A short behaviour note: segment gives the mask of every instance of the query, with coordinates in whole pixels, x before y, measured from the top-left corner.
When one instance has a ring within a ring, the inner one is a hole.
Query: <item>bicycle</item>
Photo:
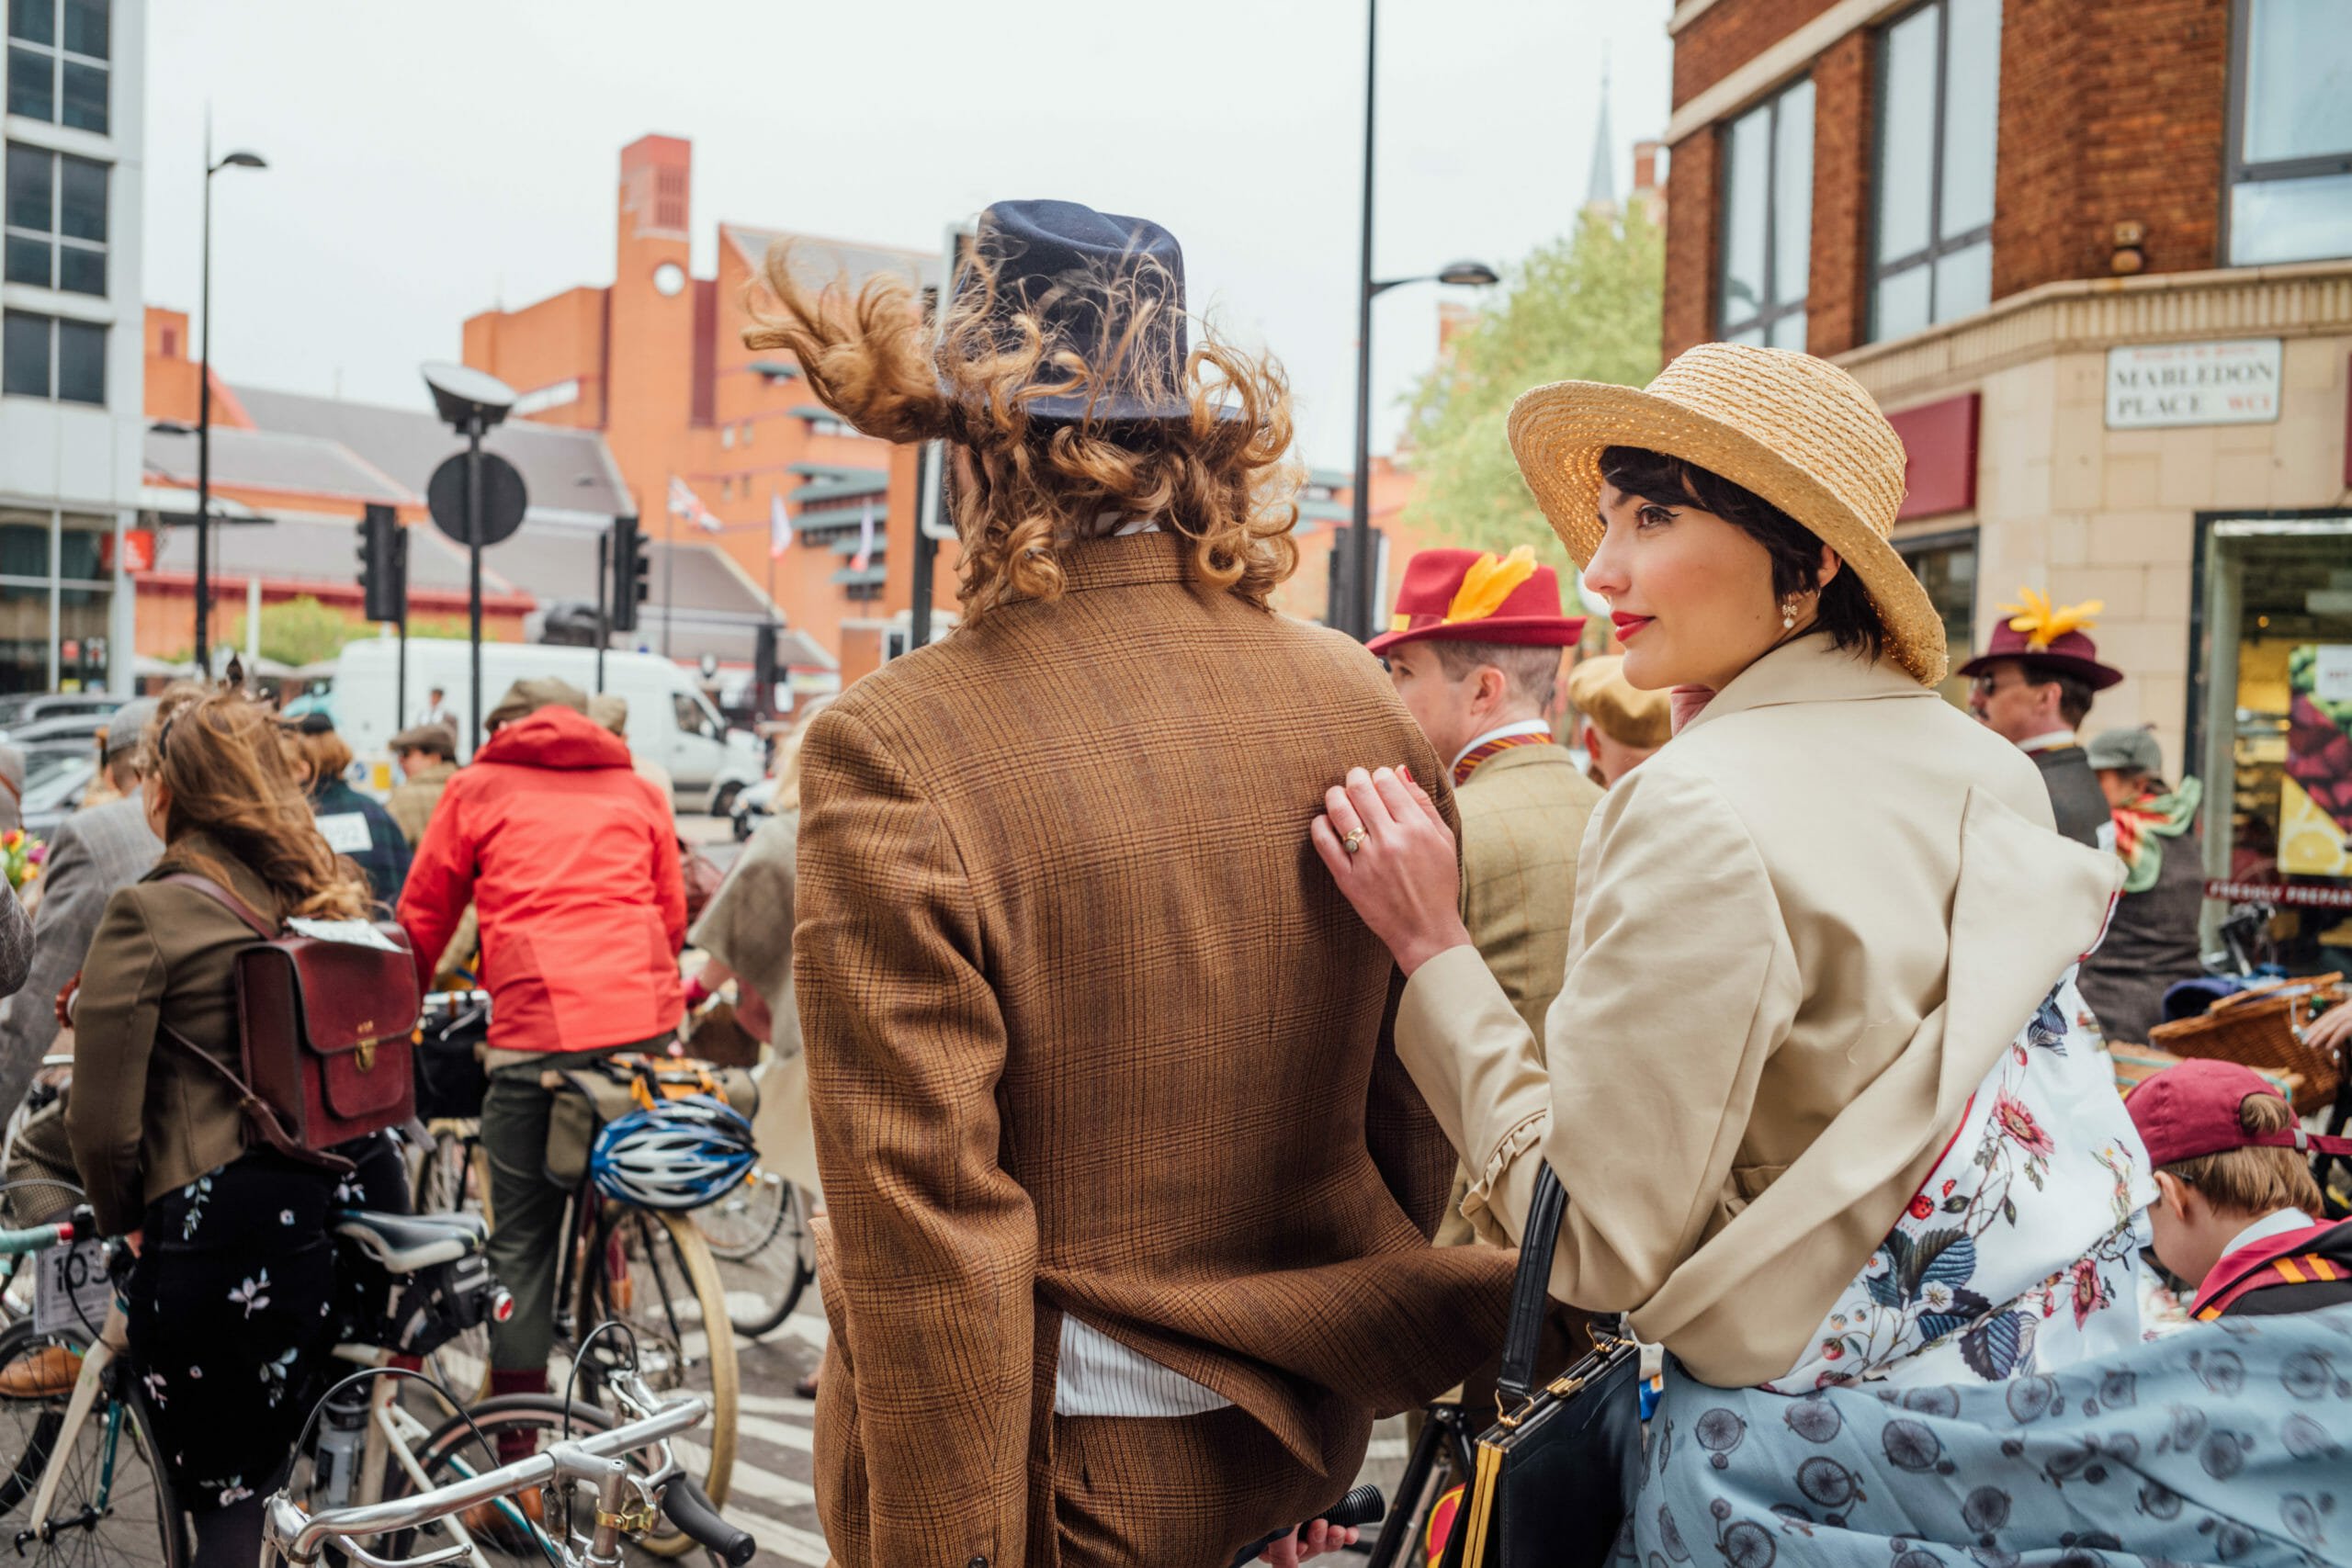
[[[11,1368],[27,1371],[26,1392],[0,1395],[0,1441],[8,1445],[0,1495],[18,1555],[60,1563],[92,1556],[157,1568],[184,1568],[191,1551],[186,1520],[153,1440],[156,1428],[147,1391],[127,1359],[126,1319],[103,1264],[83,1271],[97,1300],[73,1295],[77,1321],[62,1326],[37,1317],[0,1331],[0,1382]],[[344,1315],[334,1358],[382,1368],[399,1355],[426,1353],[440,1338],[503,1310],[503,1297],[481,1258],[486,1235],[478,1222],[448,1216],[414,1216],[350,1209],[334,1211],[329,1226],[337,1242],[336,1300],[366,1305]],[[368,1499],[425,1479],[413,1456],[467,1419],[461,1411],[436,1431],[396,1402],[389,1378],[367,1398],[335,1405],[297,1458],[309,1462],[308,1489],[323,1497]],[[88,1211],[71,1221],[0,1235],[0,1252],[18,1257],[72,1243]],[[79,1358],[69,1386],[45,1375],[61,1359]],[[76,1255],[91,1260],[95,1244],[82,1242]]]
[[[736,1333],[753,1341],[779,1327],[797,1306],[815,1275],[814,1237],[809,1227],[807,1195],[787,1179],[763,1167],[755,1168],[741,1188],[708,1207],[692,1212],[693,1220],[710,1246],[725,1291],[729,1318]]]
[[[476,1472],[466,1458],[469,1443],[494,1456],[492,1429],[479,1427],[428,1456],[422,1484],[406,1495],[357,1506],[305,1510],[283,1489],[266,1506],[264,1568],[277,1561],[300,1568],[316,1568],[330,1550],[367,1568],[431,1568],[469,1558],[484,1568],[492,1560],[552,1563],[557,1568],[616,1568],[624,1538],[642,1540],[664,1517],[681,1543],[703,1546],[728,1568],[744,1568],[758,1548],[752,1537],[724,1521],[676,1457],[679,1439],[711,1412],[708,1401],[696,1393],[662,1399],[633,1371],[615,1377],[611,1392],[629,1418],[616,1422],[600,1409],[572,1407],[566,1417],[590,1430],[514,1462]],[[571,1528],[582,1492],[589,1494],[591,1529],[583,1536]],[[361,1544],[390,1537],[381,1553]],[[547,1521],[565,1520],[551,1532]]]

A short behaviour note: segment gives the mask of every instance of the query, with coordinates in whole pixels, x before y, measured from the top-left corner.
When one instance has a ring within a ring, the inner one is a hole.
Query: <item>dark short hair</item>
[[[1783,511],[1743,487],[1686,459],[1638,447],[1614,446],[1605,448],[1599,461],[1602,479],[1624,492],[1666,506],[1694,506],[1722,517],[1764,546],[1770,562],[1772,590],[1776,600],[1818,590],[1817,624],[1838,649],[1861,652],[1875,660],[1884,652],[1885,628],[1858,574],[1849,566],[1824,586],[1819,581],[1822,539]]]
[[[2030,663],[2023,666],[2024,678],[2032,684],[2055,683],[2059,689],[2059,707],[2061,716],[2070,728],[2079,728],[2090,711],[2094,702],[2094,689],[2085,681],[2074,675],[2039,671]]]
[[[1510,690],[1521,698],[1547,707],[1553,699],[1564,649],[1557,646],[1531,646],[1428,638],[1441,667],[1451,680],[1460,681],[1482,666],[1493,666],[1502,672]]]

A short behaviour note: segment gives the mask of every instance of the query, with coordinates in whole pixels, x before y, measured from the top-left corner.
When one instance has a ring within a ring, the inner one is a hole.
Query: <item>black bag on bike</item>
[[[1611,1319],[1594,1319],[1595,1349],[1546,1385],[1536,1386],[1534,1369],[1547,1303],[1547,1285],[1566,1195],[1547,1163],[1541,1169],[1523,1235],[1498,1391],[1498,1422],[1478,1438],[1469,1489],[1448,1538],[1442,1568],[1594,1568],[1607,1561],[1632,1505],[1641,1461],[1638,1347],[1611,1331]]]

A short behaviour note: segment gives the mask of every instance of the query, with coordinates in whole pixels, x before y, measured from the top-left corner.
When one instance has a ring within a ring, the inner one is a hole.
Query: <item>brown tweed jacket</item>
[[[1314,857],[1306,829],[1348,763],[1394,759],[1441,792],[1439,763],[1365,652],[1333,634],[1186,585],[1188,541],[1154,534],[1079,546],[1058,602],[1017,604],[856,683],[814,722],[806,750],[795,971],[831,1235],[823,1285],[836,1348],[818,1405],[818,1506],[837,1562],[908,1568],[1051,1562],[1053,1343],[1064,1310],[1232,1400],[1337,1497],[1359,1463],[1372,1419],[1449,1387],[1499,1334],[1510,1258],[1491,1248],[1430,1249],[1456,1158],[1393,1055],[1394,969]]]

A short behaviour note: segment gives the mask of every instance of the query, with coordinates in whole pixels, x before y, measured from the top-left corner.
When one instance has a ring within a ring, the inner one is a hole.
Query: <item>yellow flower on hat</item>
[[[2069,632],[2086,632],[2096,626],[2096,618],[2103,610],[2103,601],[2092,600],[2068,606],[2055,606],[2048,598],[2027,586],[2020,589],[2021,604],[2002,604],[2001,610],[2011,613],[2008,628],[2027,635],[2030,648],[2046,648]]]
[[[1508,557],[1500,558],[1490,552],[1482,555],[1465,572],[1462,585],[1451,602],[1442,621],[1447,625],[1491,616],[1509,596],[1533,575],[1537,566],[1532,546],[1522,545],[1514,548]]]

